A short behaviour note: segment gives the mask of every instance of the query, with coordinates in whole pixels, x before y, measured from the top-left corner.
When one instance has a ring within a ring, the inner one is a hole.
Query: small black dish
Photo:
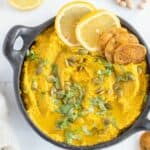
[[[13,69],[13,80],[14,90],[17,102],[20,109],[27,121],[34,130],[43,138],[49,142],[53,143],[53,144],[69,150],[86,150],[99,149],[110,146],[119,142],[130,136],[132,134],[138,131],[143,130],[150,130],[150,120],[147,119],[147,115],[149,111],[150,105],[150,91],[148,94],[148,99],[140,115],[134,123],[128,128],[123,131],[119,136],[112,140],[107,142],[101,143],[95,144],[97,145],[87,146],[74,146],[59,142],[53,140],[39,130],[32,121],[29,117],[27,113],[22,99],[20,93],[20,77],[25,56],[28,49],[30,48],[34,41],[36,37],[37,36],[43,31],[49,27],[54,25],[54,22],[55,18],[53,18],[40,25],[35,27],[17,26],[13,27],[7,34],[3,45],[3,51],[6,58],[7,58],[11,65]],[[141,44],[143,44],[147,49],[148,51],[148,48],[146,44],[143,39],[133,27],[124,20],[124,19],[120,18],[121,24],[125,27],[131,32],[137,36]],[[20,51],[16,51],[14,48],[14,44],[16,40],[19,36],[21,36],[24,42],[23,47]],[[148,52],[147,55],[148,73],[150,73],[150,56]]]

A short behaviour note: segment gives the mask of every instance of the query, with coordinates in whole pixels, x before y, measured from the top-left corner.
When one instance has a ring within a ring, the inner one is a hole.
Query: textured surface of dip
[[[103,58],[99,56],[99,53],[95,52],[90,53],[81,47],[75,48],[69,48],[62,43],[57,36],[53,28],[50,28],[37,37],[34,44],[29,51],[25,60],[22,72],[21,83],[22,96],[25,103],[28,115],[36,126],[44,133],[54,140],[74,145],[91,145],[111,140],[119,135],[122,130],[130,126],[136,119],[142,111],[142,107],[145,101],[148,81],[148,77],[146,74],[146,62],[144,61],[138,64],[119,65],[110,63]]]

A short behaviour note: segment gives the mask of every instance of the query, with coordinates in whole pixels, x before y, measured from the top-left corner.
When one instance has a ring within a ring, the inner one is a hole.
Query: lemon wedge
[[[77,25],[76,28],[76,37],[79,43],[85,48],[90,51],[94,51],[99,50],[99,43],[98,45],[99,38],[102,32],[103,32],[113,27],[120,27],[120,21],[118,17],[116,16],[111,12],[104,10],[98,10],[94,12],[92,12],[90,13],[81,18],[81,19]]]
[[[81,18],[82,17],[88,13],[91,12],[96,9],[92,4],[84,1],[74,1],[69,3],[68,3],[61,8],[58,13],[56,17],[55,23],[55,27],[57,34],[62,41],[67,45],[71,47],[76,46],[80,45],[79,44],[76,38],[75,31],[75,30],[77,23]]]
[[[8,0],[10,4],[11,5],[17,9],[22,10],[28,10],[33,9],[37,7],[41,4],[43,0]]]

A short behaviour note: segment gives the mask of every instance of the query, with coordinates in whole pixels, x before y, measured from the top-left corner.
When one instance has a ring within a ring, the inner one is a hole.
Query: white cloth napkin
[[[0,150],[20,150],[18,142],[15,135],[12,130],[11,128],[11,124],[9,123],[8,116],[9,118],[8,111],[9,111],[7,106],[6,103],[6,99],[0,92]]]

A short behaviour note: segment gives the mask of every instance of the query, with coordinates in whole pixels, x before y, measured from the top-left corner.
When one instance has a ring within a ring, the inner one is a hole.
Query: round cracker
[[[134,63],[138,63],[142,62],[145,58],[146,53],[146,49],[143,45],[139,44],[125,44],[120,46],[115,50],[114,55],[114,62],[118,64],[125,64]]]

